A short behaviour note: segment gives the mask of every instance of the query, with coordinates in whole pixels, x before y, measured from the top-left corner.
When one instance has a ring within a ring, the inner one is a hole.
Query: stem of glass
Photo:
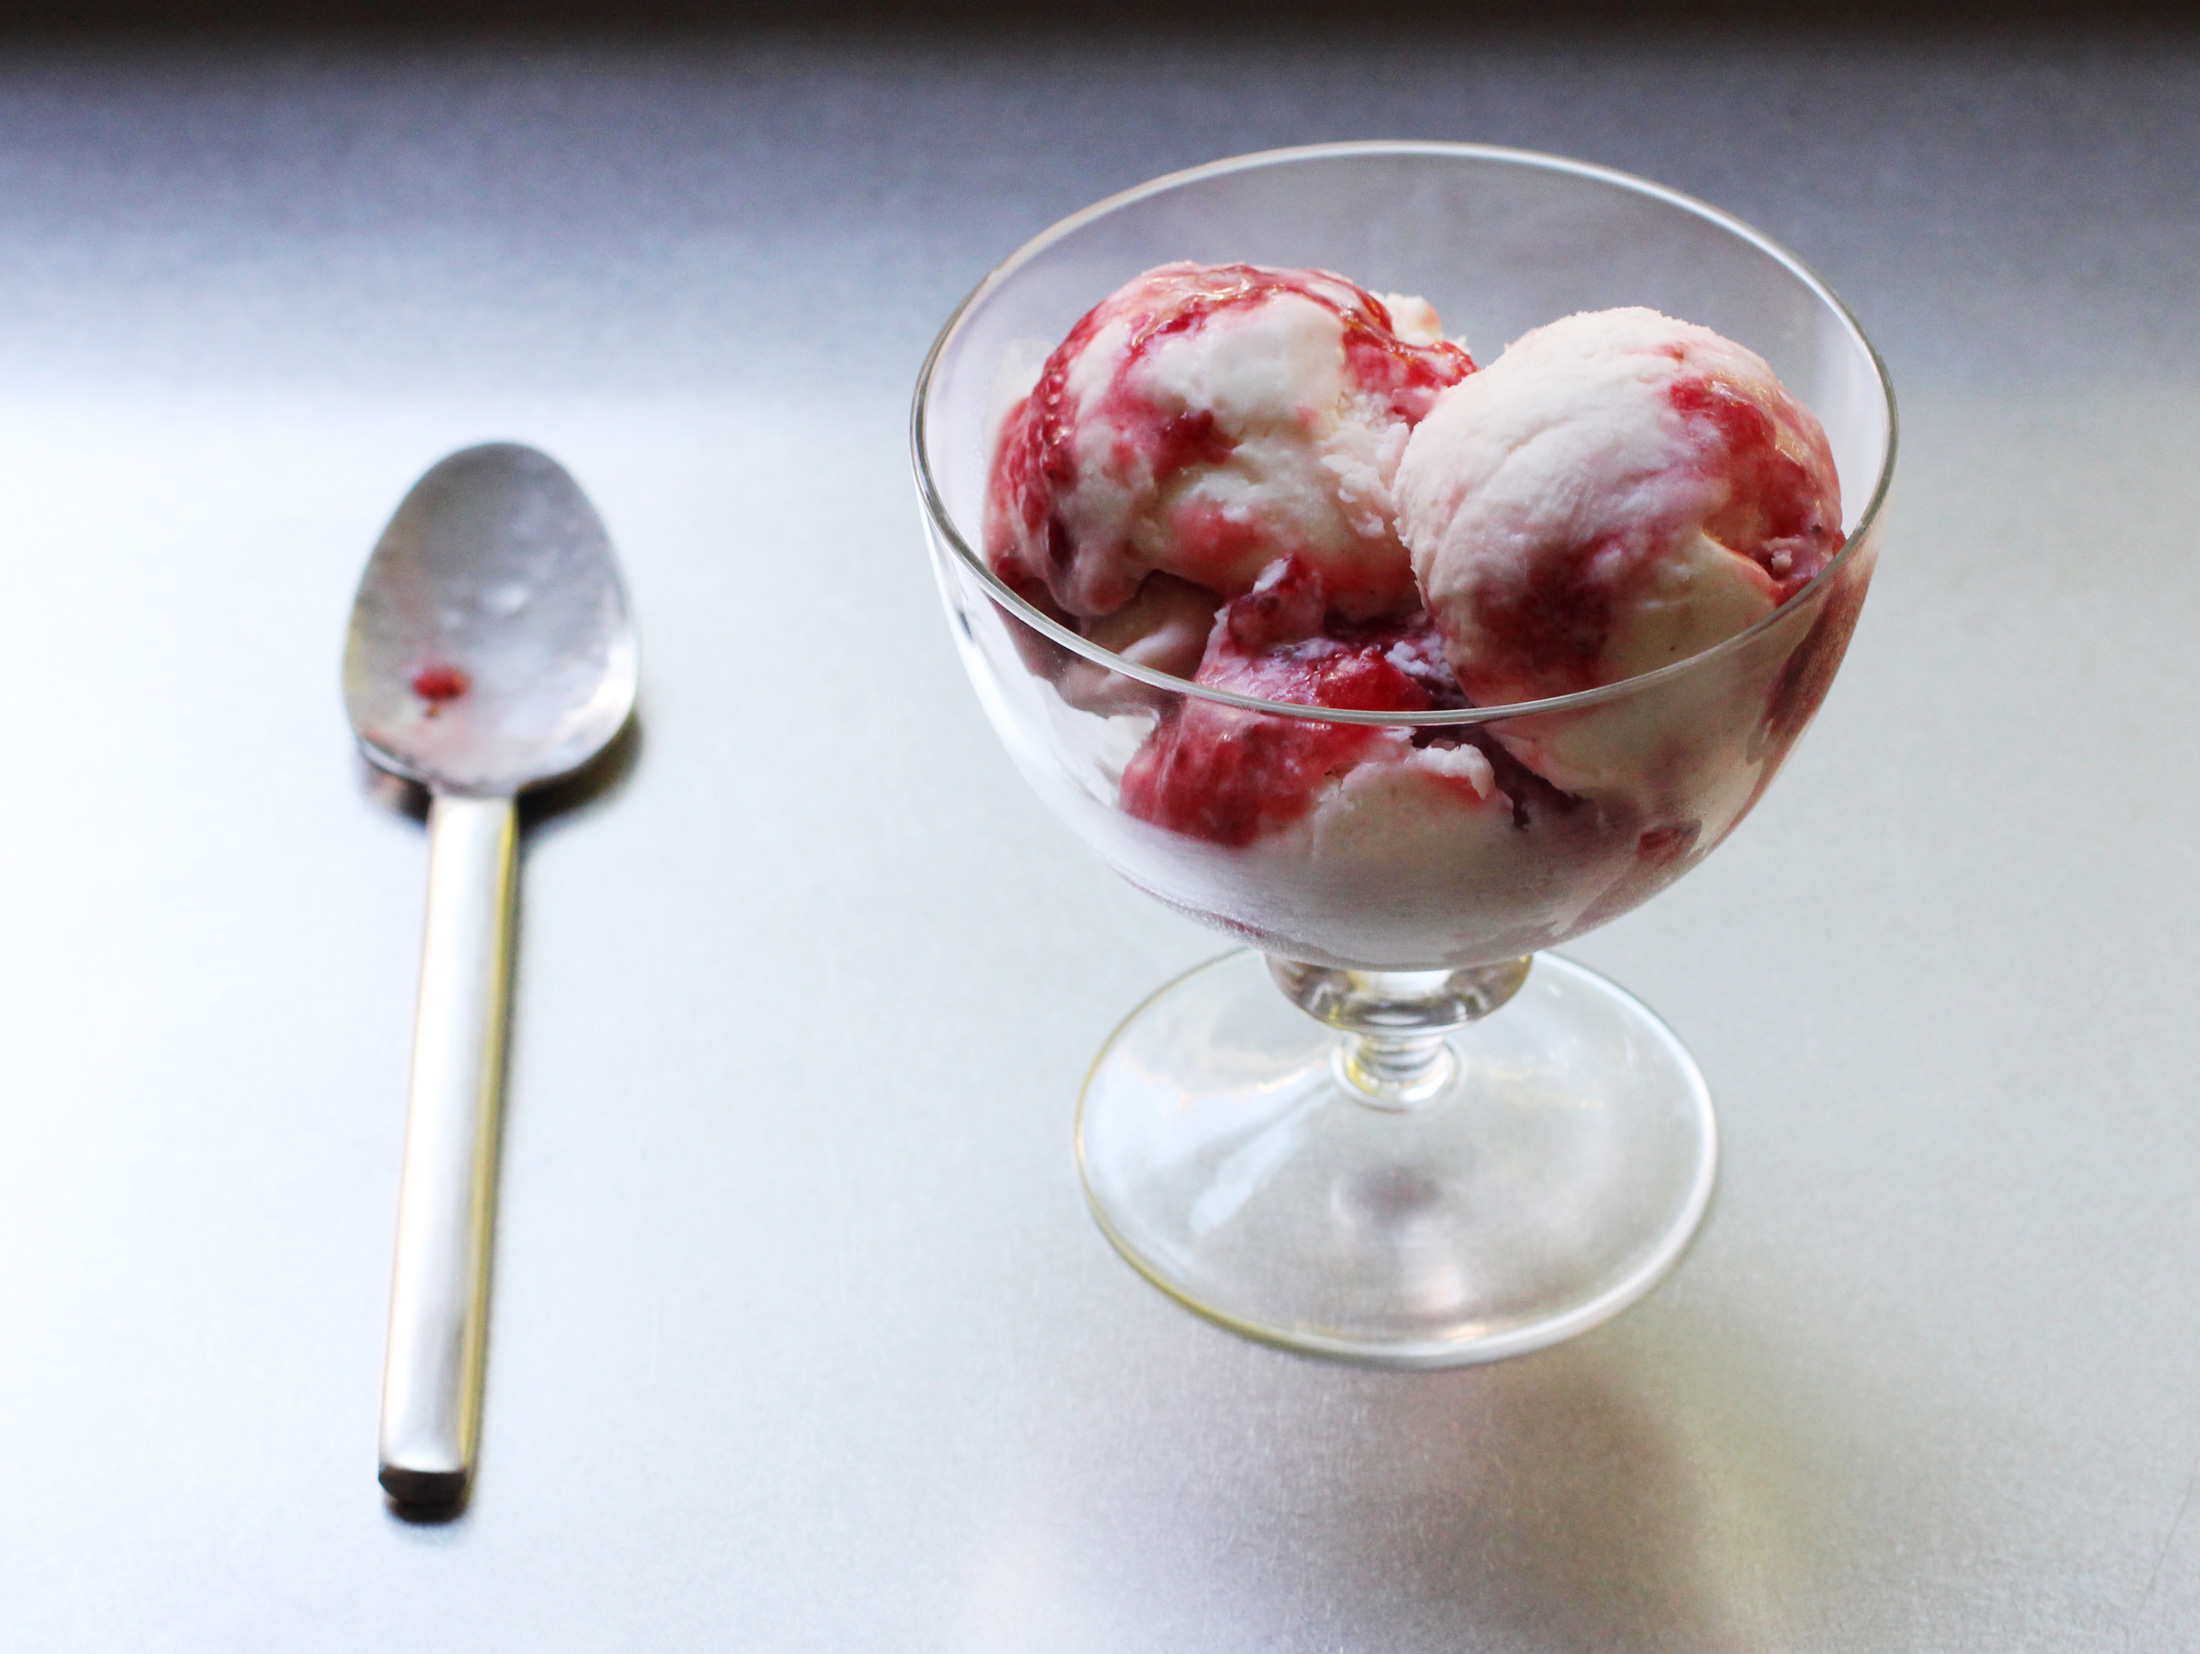
[[[1532,962],[1530,957],[1459,970],[1349,970],[1269,956],[1270,972],[1291,1002],[1304,1013],[1344,1034],[1332,1059],[1338,1078],[1356,1099],[1375,1107],[1396,1110],[1417,1106],[1445,1091],[1455,1076],[1458,1064],[1446,1036],[1500,1008],[1523,985]]]

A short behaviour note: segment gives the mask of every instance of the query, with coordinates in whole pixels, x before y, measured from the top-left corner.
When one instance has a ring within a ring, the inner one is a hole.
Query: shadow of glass
[[[1344,1519],[1311,1560],[1343,1597],[1391,1591],[1429,1644],[1605,1654],[1651,1648],[1721,1654],[1763,1648],[1759,1550],[1785,1547],[1773,1512],[1761,1512],[1739,1533],[1717,1511],[1723,1496],[1683,1394],[1617,1341],[1603,1341],[1481,1370],[1397,1383],[1370,1394],[1371,1452],[1342,1467],[1344,1507],[1386,1508],[1380,1543],[1365,1543],[1369,1532]]]
[[[1189,1329],[1130,1357],[1113,1350],[1102,1382],[1046,1433],[1061,1455],[995,1518],[969,1608],[984,1646],[1104,1647],[1133,1635],[1153,1646],[1261,1649],[1383,1648],[1386,1654],[1627,1654],[1638,1649],[1737,1654],[1786,1645],[1823,1602],[1845,1555],[1827,1454],[1809,1430],[1809,1398],[1731,1328],[1643,1331],[1625,1323],[1545,1353],[1448,1373],[1381,1373],[1248,1349],[1239,1360],[1196,1345]]]

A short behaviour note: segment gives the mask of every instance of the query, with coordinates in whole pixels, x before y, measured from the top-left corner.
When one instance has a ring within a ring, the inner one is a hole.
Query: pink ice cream
[[[1524,335],[1486,369],[1448,391],[1414,432],[1397,475],[1399,521],[1419,583],[1463,688],[1478,706],[1527,702],[1612,683],[1697,654],[1763,618],[1823,569],[1843,543],[1837,476],[1820,422],[1785,391],[1761,357],[1707,329],[1636,308],[1574,315]]]
[[[1410,559],[1395,530],[1391,485],[1410,430],[1443,390],[1473,370],[1465,351],[1441,339],[1434,313],[1418,299],[1382,299],[1326,272],[1174,263],[1137,277],[1086,315],[1048,360],[1033,391],[1009,413],[996,450],[985,528],[989,560],[1002,576],[1071,618],[1095,619],[1123,609],[1157,570],[1227,599],[1248,592],[1267,565],[1290,555],[1321,574],[1338,613],[1362,621],[1416,603]]]

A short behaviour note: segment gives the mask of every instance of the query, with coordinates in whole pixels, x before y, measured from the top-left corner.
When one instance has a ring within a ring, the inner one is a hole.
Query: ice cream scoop
[[[1294,556],[1320,571],[1341,614],[1365,620],[1414,603],[1411,562],[1395,531],[1390,487],[1410,429],[1440,393],[1473,370],[1465,350],[1441,338],[1435,313],[1418,298],[1381,298],[1325,271],[1173,263],[1141,274],[1088,313],[1048,359],[1033,390],[1008,413],[997,444],[987,506],[986,551],[997,572],[1059,612],[1084,620],[1121,610],[1156,570],[1229,598],[1243,594],[1278,557]]]
[[[478,1428],[489,1241],[516,867],[516,795],[584,765],[617,735],[635,703],[639,650],[605,528],[573,478],[535,449],[501,443],[461,451],[428,470],[402,502],[369,559],[355,602],[344,662],[344,698],[362,750],[373,763],[430,788],[430,878],[381,1413],[380,1483],[403,1506],[451,1506],[465,1498]]]
[[[1838,479],[1820,421],[1785,391],[1761,356],[1713,331],[1638,307],[1574,315],[1525,334],[1485,369],[1446,391],[1412,433],[1397,473],[1398,524],[1423,595],[1463,688],[1478,706],[1522,703],[1613,683],[1699,653],[1761,619],[1820,572],[1843,544]]]

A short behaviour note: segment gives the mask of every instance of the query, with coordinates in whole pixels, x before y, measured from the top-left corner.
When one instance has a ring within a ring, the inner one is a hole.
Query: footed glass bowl
[[[949,321],[922,370],[914,410],[915,464],[934,561],[960,652],[992,722],[1031,785],[1097,854],[1153,897],[1250,945],[1171,983],[1131,1014],[1094,1063],[1078,1114],[1079,1163],[1102,1230],[1146,1276],[1213,1320],[1270,1343],[1381,1364],[1434,1367],[1521,1352],[1588,1329],[1645,1293],[1676,1260],[1707,1206],[1717,1156],[1711,1103],[1696,1067],[1665,1025],[1617,986],[1546,951],[1643,902],[1704,858],[1754,805],[1826,695],[1870,580],[1896,439],[1892,391],[1849,311],[1794,257],[1732,218],[1642,180],[1552,157],[1463,145],[1372,143],[1269,152],[1175,174],[1092,207],[1034,239],[987,278]],[[1641,304],[1714,329],[1759,352],[1824,424],[1841,478],[1847,543],[1816,581],[1748,630],[1701,654],[1616,685],[1531,704],[1416,713],[1362,712],[1265,702],[1193,684],[1113,655],[1026,602],[991,572],[980,549],[989,461],[999,422],[1080,315],[1136,273],[1179,259],[1332,269],[1370,289],[1423,295],[1484,362],[1526,329],[1579,310]],[[1164,761],[1172,745],[1322,755],[1331,779],[1297,818],[1263,829],[1171,808]]]

